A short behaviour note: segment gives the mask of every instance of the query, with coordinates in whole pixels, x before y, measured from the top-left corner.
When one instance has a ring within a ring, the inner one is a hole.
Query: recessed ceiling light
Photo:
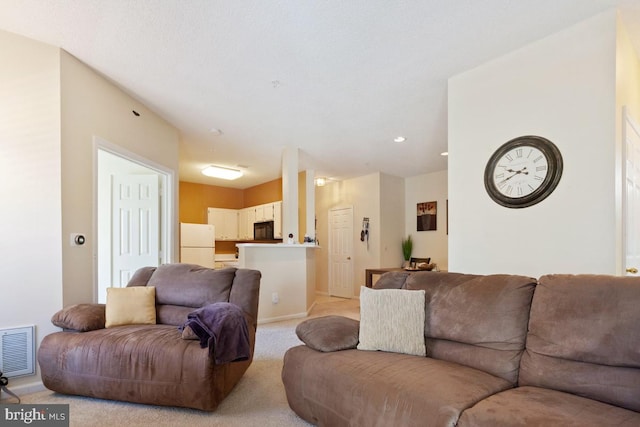
[[[210,130],[210,134],[211,133],[215,135],[221,135],[224,133],[219,129],[215,128],[211,128]]]
[[[406,138],[402,136],[398,136],[394,138],[393,141],[397,143],[405,142],[406,140]]]
[[[442,157],[443,156],[448,156],[448,152],[445,151],[445,152],[440,153]]]
[[[202,170],[202,174],[206,176],[223,179],[230,180],[234,180],[243,176],[243,172],[239,170],[211,165],[206,168]]]

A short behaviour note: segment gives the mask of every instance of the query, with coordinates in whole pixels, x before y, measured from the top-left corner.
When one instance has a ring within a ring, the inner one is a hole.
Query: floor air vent
[[[15,328],[5,329],[0,329],[0,371],[7,377],[13,377],[25,375],[31,375],[35,373],[34,356],[34,326]]]

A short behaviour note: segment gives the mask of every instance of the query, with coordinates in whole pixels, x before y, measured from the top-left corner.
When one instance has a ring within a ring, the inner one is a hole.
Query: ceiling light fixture
[[[398,136],[394,138],[393,141],[397,143],[405,142],[406,140],[406,138],[402,136]]]
[[[319,187],[321,187],[325,185],[326,183],[326,179],[324,178],[316,178],[315,181],[315,185]]]
[[[206,168],[202,170],[202,174],[206,176],[223,179],[230,180],[234,180],[243,176],[243,172],[239,170],[211,165]]]

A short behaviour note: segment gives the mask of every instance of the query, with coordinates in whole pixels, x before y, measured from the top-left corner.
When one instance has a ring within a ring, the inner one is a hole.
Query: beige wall
[[[57,330],[50,322],[50,318],[62,306],[62,271],[60,161],[60,57],[58,49],[0,30],[0,197],[2,201],[0,212],[0,234],[2,241],[0,245],[0,297],[2,304],[0,311],[0,329],[35,325],[36,345],[48,334]],[[11,379],[11,388],[20,394],[37,385],[39,381],[39,375]]]
[[[320,293],[328,293],[329,287],[328,273],[329,269],[328,255],[329,245],[329,234],[328,225],[329,211],[334,208],[353,207],[354,222],[353,227],[353,295],[358,297],[360,287],[365,284],[365,269],[371,268],[400,266],[402,261],[401,240],[404,233],[404,180],[380,173],[376,173],[360,177],[332,183],[316,188],[316,215],[318,226],[318,237],[321,248],[316,252],[316,290]],[[369,237],[369,244],[360,240],[360,235],[363,217],[368,217],[370,222]]]
[[[406,208],[405,179],[380,173],[380,258],[377,266],[382,267],[400,267],[403,261],[403,257],[401,247],[402,238],[406,235],[405,230],[405,216]]]
[[[608,11],[449,79],[449,221],[449,270],[468,273],[514,273],[535,277],[548,273],[595,273],[612,274],[616,272],[616,189],[615,103],[616,11]],[[563,175],[556,190],[541,203],[524,209],[507,209],[493,202],[486,193],[483,180],[485,165],[492,153],[506,141],[521,135],[538,135],[548,138],[558,146],[564,161]]]
[[[616,76],[615,87],[616,103],[615,110],[616,116],[615,120],[616,176],[622,176],[622,159],[624,147],[622,134],[623,108],[627,108],[627,113],[634,119],[636,123],[640,123],[640,61],[638,52],[633,46],[621,18],[618,15],[617,22],[616,45]],[[623,223],[619,220],[616,224],[616,257],[618,261],[617,270],[621,273],[626,267],[623,248]],[[624,189],[623,180],[619,178],[616,182],[616,218],[623,218],[623,209],[621,200]]]
[[[448,171],[443,171],[421,175],[405,179],[406,202],[405,223],[405,235],[411,235],[414,242],[412,256],[417,257],[430,257],[432,263],[436,263],[439,269],[448,270],[448,246],[447,223],[447,204],[448,194],[447,189]],[[417,203],[429,202],[437,200],[437,230],[417,232]]]
[[[628,32],[621,19],[618,17],[617,22],[616,45],[616,109],[617,113],[616,120],[619,125],[622,120],[621,114],[622,106],[626,106],[636,121],[640,122],[640,53],[632,44]]]
[[[177,230],[177,207],[178,131],[168,123],[68,53],[61,51],[61,124],[62,146],[61,154],[62,170],[62,234],[64,297],[64,305],[95,300],[96,296],[94,282],[94,253],[96,245],[93,227],[94,219],[94,152],[93,137],[97,136],[130,152],[175,172],[176,181],[171,184],[176,201],[172,223]],[[70,233],[83,232],[87,237],[87,244],[80,248],[66,244]],[[131,111],[136,110],[141,116],[135,116]]]

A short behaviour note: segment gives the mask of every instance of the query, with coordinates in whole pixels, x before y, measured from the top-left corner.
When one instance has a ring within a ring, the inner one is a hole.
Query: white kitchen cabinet
[[[244,208],[239,211],[238,230],[238,236],[240,240],[253,240],[253,225],[255,221],[255,210],[252,206],[251,208]]]
[[[256,215],[255,222],[261,222],[274,220],[273,202],[266,204],[255,206],[255,213]]]
[[[282,202],[278,201],[273,203],[273,209],[274,231],[274,238],[279,239],[283,238],[282,231]]]
[[[263,204],[242,209],[210,208],[207,209],[208,217],[208,223],[215,226],[216,240],[253,240],[254,236],[254,222],[274,221],[274,238],[278,239],[282,239],[282,201],[278,201],[271,203]]]
[[[264,214],[263,205],[257,205],[259,206],[254,206],[253,209],[255,213],[255,222],[260,222],[264,221]]]
[[[246,230],[247,240],[253,240],[254,238],[254,232],[255,214],[255,210],[251,208],[246,209],[248,212]]]
[[[214,208],[208,208],[208,223],[215,225],[215,230],[216,240],[238,240],[238,217],[239,213],[237,209]]]
[[[238,221],[238,238],[241,240],[246,240],[247,238],[248,211],[246,208],[244,209],[239,210]]]

